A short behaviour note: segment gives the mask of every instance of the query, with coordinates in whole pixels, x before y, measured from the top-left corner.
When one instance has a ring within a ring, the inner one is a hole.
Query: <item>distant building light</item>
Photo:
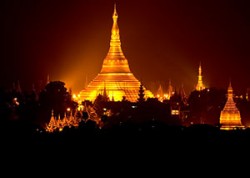
[[[179,115],[180,114],[179,110],[171,110],[171,115]]]
[[[134,109],[138,107],[134,105],[130,106]]]
[[[19,103],[17,98],[15,98],[17,97],[13,98],[13,103],[18,106],[21,104]]]

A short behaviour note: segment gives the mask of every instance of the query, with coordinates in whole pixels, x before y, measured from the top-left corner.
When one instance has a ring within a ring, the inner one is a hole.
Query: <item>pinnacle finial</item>
[[[232,98],[233,90],[231,82],[231,77],[229,81],[228,92],[228,97],[230,97],[231,96]]]
[[[229,88],[232,88],[231,82],[231,78],[229,78]]]
[[[113,16],[117,16],[116,3],[114,3],[114,11]]]

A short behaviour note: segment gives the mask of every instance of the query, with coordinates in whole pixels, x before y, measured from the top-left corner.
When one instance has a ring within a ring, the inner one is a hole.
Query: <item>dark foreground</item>
[[[136,124],[126,125],[121,125],[105,129],[100,129],[94,125],[88,124],[82,125],[77,128],[64,128],[64,130],[60,132],[47,133],[42,129],[33,125],[30,125],[26,123],[6,123],[8,124],[2,125],[1,132],[2,141],[7,145],[21,145],[46,146],[80,146],[85,148],[96,147],[97,146],[101,148],[107,146],[107,147],[112,145],[135,146],[145,145],[149,146],[151,145],[170,148],[173,147],[186,147],[194,145],[219,146],[219,147],[246,146],[250,145],[250,128],[243,130],[221,131],[218,127],[214,127],[209,125],[194,125],[189,127],[177,126],[170,126],[157,123],[153,124],[134,125]]]
[[[221,168],[222,163],[233,167],[245,163],[245,160],[249,160],[250,129],[229,131],[222,131],[218,128],[207,125],[194,125],[190,127],[174,126],[170,126],[158,124],[132,125],[123,125],[107,129],[100,129],[92,125],[84,125],[78,128],[66,128],[61,132],[47,133],[40,129],[31,125],[21,123],[17,124],[1,125],[1,152],[4,156],[2,161],[6,168],[21,167],[25,167],[24,176],[31,172],[29,170],[32,166],[36,171],[36,175],[42,172],[48,174],[45,170],[49,170],[55,173],[64,175],[64,172],[77,173],[77,175],[85,174],[87,170],[92,170],[91,175],[103,169],[102,174],[106,173],[115,175],[119,177],[125,173],[134,174],[134,171],[144,174],[149,171],[154,173],[161,172],[168,175],[171,171],[176,174],[183,170],[188,168],[189,173],[195,170],[214,171]],[[15,171],[7,173],[14,173]]]

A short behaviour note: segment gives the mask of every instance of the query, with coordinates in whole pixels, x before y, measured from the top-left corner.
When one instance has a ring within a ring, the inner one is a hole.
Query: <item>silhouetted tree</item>
[[[187,122],[197,124],[208,124],[215,125],[219,123],[220,112],[223,108],[225,104],[226,100],[225,94],[226,92],[225,90],[221,90],[214,88],[209,88],[211,89],[207,89],[200,91],[193,91],[190,95],[188,100],[190,108],[190,116],[187,121]]]
[[[69,93],[65,87],[65,83],[61,81],[54,81],[47,84],[44,89],[40,94],[40,101],[41,107],[45,115],[47,122],[48,122],[52,110],[54,111],[54,115],[56,116],[60,115],[62,119],[67,106],[68,107],[73,102]]]
[[[104,96],[100,94],[96,97],[96,98],[93,104],[93,106],[97,114],[97,115],[101,117],[103,114],[103,107],[104,109],[108,101],[106,96]]]
[[[138,102],[140,103],[145,101],[144,95],[145,97],[143,85],[141,84],[140,83],[139,92],[138,97],[139,95]]]

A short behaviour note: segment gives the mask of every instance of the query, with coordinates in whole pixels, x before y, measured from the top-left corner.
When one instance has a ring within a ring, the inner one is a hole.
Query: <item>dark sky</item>
[[[200,60],[202,64],[204,82],[208,87],[227,88],[230,77],[234,90],[240,92],[245,92],[247,87],[250,87],[250,12],[247,1],[240,0],[187,0],[116,0],[119,17],[118,21],[123,51],[129,62],[130,68],[136,77],[144,82],[146,87],[153,90],[158,87],[153,85],[160,82],[165,86],[170,78],[175,87],[179,87],[183,83],[187,92],[191,91],[197,82],[198,67]],[[10,0],[5,0],[4,25],[4,52],[1,56],[1,85],[10,87],[12,82],[19,80],[23,88],[27,88],[41,80],[45,80],[49,73],[51,80],[61,80],[67,83],[67,87],[71,87],[75,92],[84,87],[86,75],[89,81],[93,79],[101,69],[102,62],[108,51],[112,24],[112,17],[114,0]]]

